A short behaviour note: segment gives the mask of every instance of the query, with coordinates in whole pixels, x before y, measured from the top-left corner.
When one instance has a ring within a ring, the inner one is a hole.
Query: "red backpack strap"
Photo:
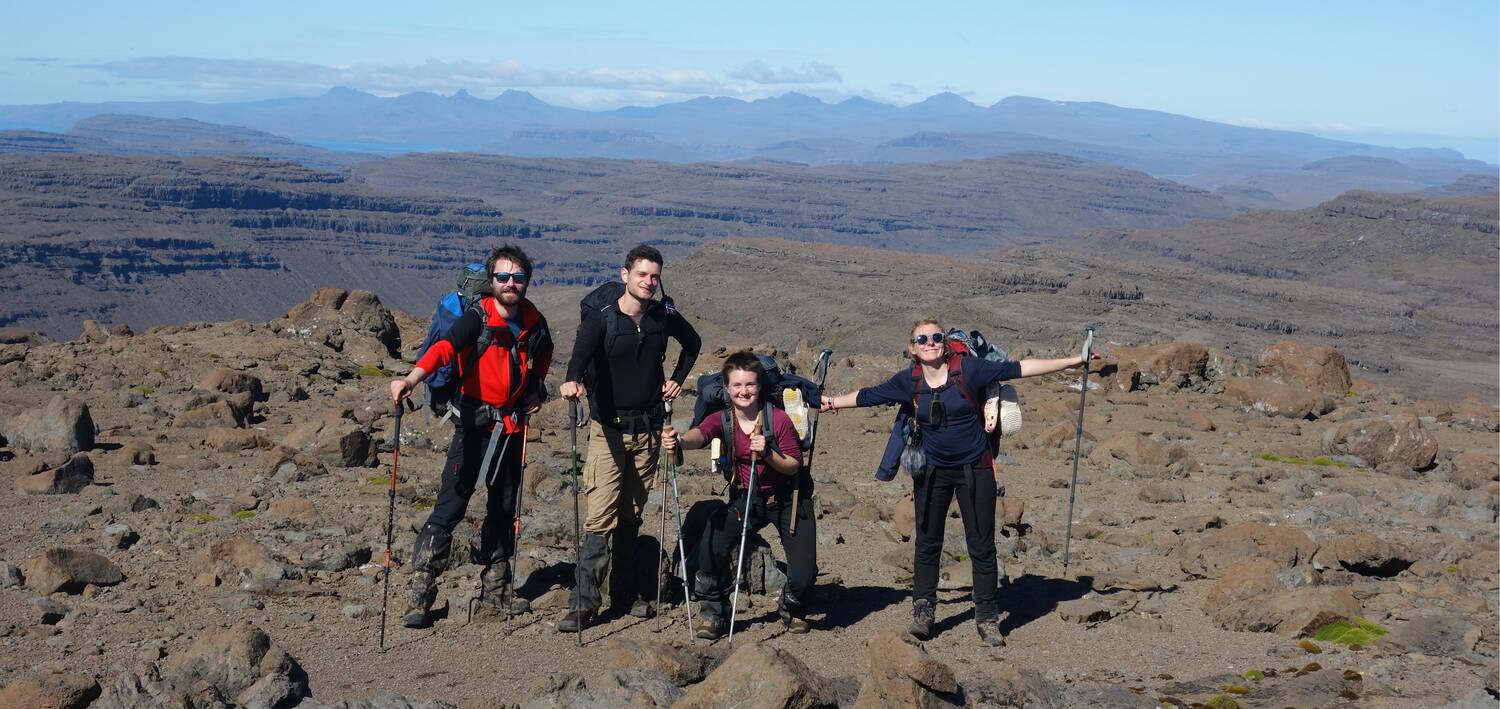
[[[920,420],[918,400],[922,385],[926,382],[922,374],[921,367],[919,363],[914,362],[911,369],[912,385],[913,390],[912,401],[912,417],[911,419],[913,427],[920,428]]]
[[[955,353],[948,357],[947,364],[949,375],[949,383],[957,387],[965,400],[972,408],[976,416],[982,416],[982,409],[977,403],[972,393],[964,381],[962,364],[963,356]]]

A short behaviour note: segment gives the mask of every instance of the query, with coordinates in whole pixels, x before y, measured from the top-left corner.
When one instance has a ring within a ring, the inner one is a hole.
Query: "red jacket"
[[[487,318],[482,324],[479,314],[472,308],[458,319],[443,338],[434,343],[415,365],[427,372],[446,366],[456,359],[462,397],[478,400],[502,410],[517,409],[531,392],[544,393],[543,384],[553,357],[553,344],[545,318],[528,299],[520,300],[517,323],[508,322],[495,298],[485,296],[478,302]],[[472,361],[472,353],[480,338],[488,330],[493,340],[476,363]],[[506,433],[516,432],[518,427],[512,417],[506,416]]]

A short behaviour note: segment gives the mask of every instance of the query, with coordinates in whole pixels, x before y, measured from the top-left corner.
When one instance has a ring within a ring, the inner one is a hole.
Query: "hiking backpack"
[[[803,377],[783,372],[774,358],[757,352],[763,371],[760,380],[762,429],[767,435],[767,443],[770,448],[780,452],[772,430],[772,405],[787,411],[797,429],[805,461],[813,443],[813,432],[804,413],[791,411],[800,408],[815,410],[821,407],[821,389],[817,384]],[[721,415],[726,438],[735,430],[722,371],[701,375],[696,381],[698,397],[694,405],[694,414],[690,427],[696,427],[709,416],[716,414]],[[723,445],[715,464],[721,472],[727,475],[733,469],[731,445]]]
[[[605,331],[602,353],[610,352],[617,338],[626,333],[619,332],[618,317],[614,317],[618,301],[626,292],[625,283],[613,279],[593,289],[580,302],[580,324],[592,314],[596,313],[603,316]],[[647,310],[660,306],[667,315],[677,312],[673,299],[667,293],[663,284],[660,288],[661,301],[649,300],[646,306]],[[582,380],[587,389],[593,391],[596,377],[592,362],[586,363]],[[646,335],[645,328],[656,327],[659,321],[643,316],[641,321],[642,335]]]
[[[489,318],[482,301],[491,295],[487,270],[483,263],[469,263],[461,268],[456,279],[456,290],[446,293],[440,300],[431,319],[428,332],[418,353],[418,360],[438,341],[444,338],[455,323],[468,311],[476,311],[483,326],[470,355],[464,358],[466,367],[476,364],[487,348],[495,344],[504,344],[511,349],[512,383],[521,380],[518,350],[528,348],[537,340],[547,335],[544,328],[534,328],[525,342],[520,339],[521,323],[508,322],[506,326],[488,326]],[[429,373],[425,381],[427,406],[433,415],[446,418],[456,412],[461,379],[458,360],[456,356],[454,361]]]

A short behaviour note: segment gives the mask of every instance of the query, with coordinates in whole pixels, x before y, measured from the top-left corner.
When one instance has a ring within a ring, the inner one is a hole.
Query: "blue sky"
[[[1144,3],[888,3],[884,2],[626,3],[449,2],[434,8],[406,2],[121,3],[8,1],[0,12],[0,104],[78,101],[184,99],[218,101],[313,95],[339,84],[387,95],[423,89],[447,94],[462,88],[484,98],[511,87],[527,90],[552,103],[590,109],[680,101],[703,94],[756,98],[796,90],[833,101],[856,95],[891,103],[908,103],[947,89],[985,106],[1009,95],[1100,101],[1252,126],[1281,128],[1396,146],[1443,145],[1492,162],[1500,161],[1500,2],[1460,0],[1438,3],[1366,2]]]

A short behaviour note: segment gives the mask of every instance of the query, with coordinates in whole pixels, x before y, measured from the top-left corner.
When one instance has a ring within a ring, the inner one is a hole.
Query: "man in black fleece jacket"
[[[581,544],[581,558],[569,611],[557,625],[560,632],[578,632],[595,620],[603,601],[600,590],[606,566],[610,568],[611,605],[628,609],[631,615],[648,618],[654,610],[633,581],[640,515],[659,468],[660,434],[664,418],[662,402],[677,397],[701,349],[700,337],[679,312],[652,298],[660,286],[663,257],[657,249],[641,244],[628,253],[620,273],[626,291],[613,304],[585,314],[577,334],[561,395],[573,401],[586,395],[590,405],[590,434],[582,484],[589,508]],[[676,339],[682,348],[670,379],[663,374],[668,338]]]

